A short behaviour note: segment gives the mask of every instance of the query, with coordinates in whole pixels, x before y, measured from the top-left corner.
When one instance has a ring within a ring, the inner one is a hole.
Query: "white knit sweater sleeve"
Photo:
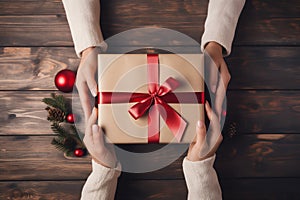
[[[215,155],[202,161],[193,162],[188,160],[187,158],[184,159],[183,164],[183,170],[188,190],[188,200],[218,200],[222,199],[222,194],[218,179],[216,172],[213,167],[213,166],[215,159]]]
[[[71,32],[75,48],[76,54],[80,57],[83,50],[89,47],[96,46],[101,46],[102,44],[103,38],[100,26],[100,4],[99,0],[62,0]]]
[[[230,55],[232,42],[234,37],[235,31],[239,16],[245,3],[245,0],[209,0],[208,12],[207,17],[205,23],[204,31],[201,42],[201,48],[203,52],[205,47],[208,42],[214,41],[222,45],[225,51],[224,54],[225,56]]]
[[[83,187],[81,196],[81,200],[113,200],[114,198],[117,185],[117,180],[121,173],[120,164],[118,164],[118,167],[114,169],[108,168],[96,163],[96,162],[92,160],[92,171]]]

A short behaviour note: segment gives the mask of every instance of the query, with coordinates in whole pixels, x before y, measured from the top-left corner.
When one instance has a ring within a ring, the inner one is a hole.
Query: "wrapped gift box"
[[[107,141],[114,143],[189,143],[195,138],[196,131],[195,131],[197,120],[204,119],[204,82],[203,78],[204,58],[202,54],[98,54],[99,93],[98,98],[99,124],[105,131]]]

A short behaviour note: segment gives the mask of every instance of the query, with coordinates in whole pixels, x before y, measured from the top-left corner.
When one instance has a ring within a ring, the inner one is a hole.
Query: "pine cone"
[[[237,132],[236,128],[236,124],[237,123],[234,122],[230,123],[228,130],[228,134],[231,139],[233,137],[236,136]]]
[[[47,107],[46,110],[48,111],[48,115],[47,120],[50,121],[59,122],[63,122],[65,119],[65,113],[61,110],[57,108],[55,108]]]

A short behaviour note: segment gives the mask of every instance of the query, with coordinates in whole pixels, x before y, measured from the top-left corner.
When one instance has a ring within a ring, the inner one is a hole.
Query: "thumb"
[[[87,84],[90,91],[93,96],[94,97],[96,97],[97,96],[98,88],[96,81],[92,78],[88,78],[90,79],[87,79]]]
[[[205,140],[206,133],[206,129],[205,124],[203,120],[199,120],[197,123],[196,132],[197,136],[196,137],[196,144],[200,145],[201,146]]]
[[[209,85],[212,92],[212,93],[216,93],[217,86],[218,82],[218,71],[216,69],[218,68],[215,66],[211,66],[211,68],[209,78]]]
[[[87,126],[85,127],[90,127],[94,124],[96,124],[98,115],[98,110],[95,108],[93,108],[90,118],[88,119]]]
[[[217,85],[218,84],[219,68],[218,64],[216,64],[207,51],[204,55],[205,55],[205,77],[209,78],[208,79],[208,86],[212,93],[216,93]]]

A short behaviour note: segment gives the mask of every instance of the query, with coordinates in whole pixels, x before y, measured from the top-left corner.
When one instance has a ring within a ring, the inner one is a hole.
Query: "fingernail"
[[[97,95],[95,91],[93,90],[91,90],[91,95],[92,93],[93,97],[96,97]]]
[[[94,124],[93,126],[92,124],[92,129],[93,133],[97,133],[98,131],[98,125]]]
[[[198,120],[197,125],[199,128],[202,128],[204,125],[202,121],[200,120]]]
[[[94,98],[95,97],[97,96],[97,86],[94,86],[90,91]]]
[[[205,106],[209,106],[209,104],[207,100],[206,99]]]

